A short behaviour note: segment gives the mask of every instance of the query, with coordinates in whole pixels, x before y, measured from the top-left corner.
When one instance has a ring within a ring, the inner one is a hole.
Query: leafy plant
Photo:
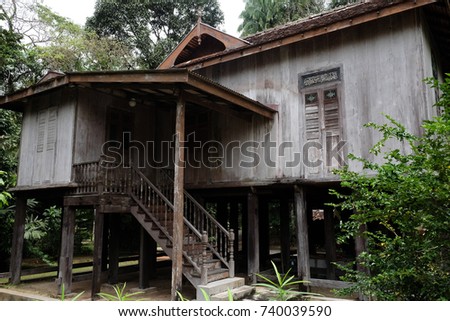
[[[60,301],[66,301],[65,286],[62,282],[61,289]],[[79,293],[70,300],[72,301],[77,301],[85,292],[86,291],[81,291],[83,292]]]
[[[362,164],[367,173],[353,172],[347,168],[337,171],[342,180],[341,185],[351,192],[331,191],[340,201],[334,206],[351,214],[349,220],[341,223],[342,234],[339,238],[341,242],[358,237],[366,238],[367,249],[360,254],[354,263],[359,265],[359,270],[347,269],[344,280],[353,282],[353,287],[340,292],[359,292],[367,296],[380,300],[450,300],[450,239],[449,235],[450,221],[450,73],[442,84],[428,79],[429,83],[442,94],[436,106],[440,109],[432,120],[424,121],[422,125],[423,135],[417,136],[408,132],[404,126],[387,115],[388,124],[380,125],[371,123],[366,125],[382,133],[382,138],[371,150],[372,154],[381,158],[380,162],[373,162],[353,156],[349,156]],[[403,144],[408,152],[402,152],[398,149],[387,149],[385,143],[389,140],[399,145]]]
[[[104,293],[102,292],[97,294],[98,296],[107,301],[130,301],[134,299],[130,299],[135,296],[143,293],[144,292],[139,292],[131,293],[125,292],[126,286],[126,282],[121,285],[119,284],[114,285],[113,288],[115,292],[115,295],[110,294],[108,293]]]
[[[276,281],[273,281],[266,277],[260,274],[256,275],[261,278],[268,283],[257,283],[256,285],[268,288],[274,296],[271,300],[278,301],[287,301],[291,299],[297,298],[303,295],[311,295],[311,293],[294,290],[294,287],[307,282],[308,281],[297,280],[296,282],[294,279],[295,275],[289,275],[290,269],[283,275],[279,272],[274,262],[271,261],[274,271],[276,275]]]

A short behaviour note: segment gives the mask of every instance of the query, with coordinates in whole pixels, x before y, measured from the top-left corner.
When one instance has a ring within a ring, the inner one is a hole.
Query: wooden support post
[[[119,256],[119,247],[120,235],[119,231],[120,221],[120,216],[116,214],[109,214],[109,271],[108,282],[111,284],[118,284]]]
[[[184,178],[185,156],[184,144],[185,142],[185,102],[181,92],[178,98],[176,109],[176,121],[175,144],[175,161],[174,184],[174,210],[173,235],[172,275],[171,298],[174,301],[178,299],[177,292],[181,292],[182,288],[182,275],[183,263],[182,256],[183,246],[184,224],[183,220],[184,212]]]
[[[300,279],[308,281],[310,278],[309,246],[308,241],[308,226],[307,213],[304,188],[301,186],[295,186],[294,200],[295,204],[297,219],[297,263],[298,275]]]
[[[226,201],[222,200],[221,200],[217,202],[217,219],[220,224],[224,227],[227,228],[228,216],[228,204]]]
[[[109,240],[110,242],[109,233],[110,230],[109,225],[110,221],[109,219],[110,215],[105,215],[104,219],[103,236],[104,234],[102,245],[102,264],[101,268],[102,272],[107,271],[108,271],[108,267],[109,247]]]
[[[149,278],[152,279],[156,279],[157,275],[157,244],[155,240],[153,238],[149,237],[148,242],[149,240],[149,267],[150,265],[149,274]]]
[[[141,227],[140,236],[140,241],[139,264],[139,288],[144,289],[148,288],[150,284],[150,277],[152,268],[156,265],[152,261],[152,247],[152,240],[154,244],[156,242],[151,238],[143,227]]]
[[[270,258],[270,240],[269,235],[270,231],[269,216],[269,201],[264,198],[259,198],[258,213],[258,217],[259,235],[264,236],[259,239],[259,244],[260,248],[259,252],[260,262],[260,266],[264,267],[268,266],[272,267],[269,262]],[[269,265],[266,264],[269,263]]]
[[[220,225],[222,225],[225,229],[229,230],[228,223],[228,202],[222,199],[217,202],[217,219]],[[229,244],[224,244],[223,239],[219,238],[217,246],[218,246],[220,252],[225,253],[226,253],[228,245]]]
[[[363,252],[367,251],[367,239],[365,235],[365,234],[367,230],[367,225],[364,224],[359,226],[358,236],[355,237],[355,245],[356,265],[357,271],[360,272],[368,274],[371,272],[369,270],[360,264],[360,260],[358,258],[359,255]],[[358,296],[360,301],[369,301],[373,299],[369,296],[364,295],[360,292]]]
[[[259,232],[258,209],[258,196],[254,193],[248,193],[247,229],[247,272],[248,278],[251,283],[256,283],[256,273],[260,272],[260,264],[259,241]]]
[[[290,221],[289,204],[289,200],[286,198],[280,198],[280,232],[281,254],[281,265],[283,273],[285,273],[289,270],[290,250]]]
[[[101,274],[102,261],[103,237],[104,217],[104,213],[100,212],[99,208],[95,209],[94,234],[94,244],[93,263],[92,282],[92,286],[91,299],[94,300],[96,294],[100,292],[101,284]]]
[[[23,256],[22,257],[24,238],[27,200],[27,198],[17,195],[16,198],[16,207],[14,223],[12,244],[10,266],[10,274],[11,272],[10,283],[15,285],[20,283],[22,260]]]
[[[238,258],[239,246],[240,239],[239,238],[239,208],[237,200],[233,200],[230,204],[230,221],[231,229],[233,229],[235,236],[234,244],[234,248],[235,260],[239,259]]]
[[[364,234],[367,230],[367,226],[365,225],[360,225],[359,230],[358,236],[356,236],[355,241],[355,252],[357,258],[362,252],[363,252],[367,250],[367,239]],[[368,272],[366,268],[365,268],[360,264],[358,258],[357,261],[357,269],[359,272],[363,272],[367,273]]]
[[[61,294],[63,285],[65,294],[71,293],[72,281],[73,258],[74,248],[75,220],[75,208],[73,207],[65,206],[62,215],[61,243],[61,247],[59,263],[58,281],[59,285],[58,293]]]
[[[325,210],[324,226],[325,224],[325,246],[327,266],[327,279],[332,280],[336,280],[336,266],[332,263],[335,263],[337,259],[336,254],[336,243],[334,227],[333,209],[329,208]]]

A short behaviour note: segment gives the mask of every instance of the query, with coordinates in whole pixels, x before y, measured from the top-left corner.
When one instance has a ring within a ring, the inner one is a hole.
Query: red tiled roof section
[[[372,0],[374,1],[363,2],[329,11],[313,16],[292,22],[281,26],[266,30],[256,34],[248,36],[245,40],[255,45],[279,39],[307,31],[309,30],[321,28],[336,22],[348,19],[371,12],[379,10],[395,4],[405,2],[405,0]]]

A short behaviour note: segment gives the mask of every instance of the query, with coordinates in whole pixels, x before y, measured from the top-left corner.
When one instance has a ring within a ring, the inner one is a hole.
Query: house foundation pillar
[[[92,282],[92,286],[91,299],[94,300],[97,293],[99,293],[101,288],[102,272],[102,260],[104,229],[104,220],[105,214],[101,212],[99,208],[95,209],[94,234],[94,248],[93,259]]]
[[[295,186],[294,198],[294,202],[296,211],[297,221],[297,265],[298,277],[302,280],[308,281],[311,277],[310,276],[309,248],[308,235],[308,224],[307,215],[305,194],[304,187],[300,186]]]
[[[13,231],[12,248],[11,253],[10,266],[10,270],[11,276],[9,280],[11,284],[15,285],[20,283],[21,272],[22,268],[23,248],[25,228],[26,208],[27,204],[27,200],[25,197],[17,195],[16,198],[16,207],[14,224]]]
[[[258,196],[253,192],[248,194],[247,213],[247,270],[248,280],[252,283],[256,283],[257,278],[256,273],[260,272],[259,233],[258,206]]]
[[[64,287],[64,293],[67,294],[71,293],[72,281],[72,277],[74,246],[75,224],[75,218],[76,208],[69,206],[64,206],[62,215],[61,236],[61,248],[59,262],[59,269],[58,274],[59,286],[58,293],[61,294]]]

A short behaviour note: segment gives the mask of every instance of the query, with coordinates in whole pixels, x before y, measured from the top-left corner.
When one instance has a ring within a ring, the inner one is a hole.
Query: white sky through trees
[[[87,17],[93,14],[95,4],[95,0],[42,0],[43,4],[50,7],[55,12],[62,16],[70,18],[73,21],[78,24],[84,24]],[[225,23],[219,28],[234,36],[239,36],[237,29],[242,21],[239,17],[240,13],[244,10],[245,5],[244,0],[218,0],[225,17]]]

